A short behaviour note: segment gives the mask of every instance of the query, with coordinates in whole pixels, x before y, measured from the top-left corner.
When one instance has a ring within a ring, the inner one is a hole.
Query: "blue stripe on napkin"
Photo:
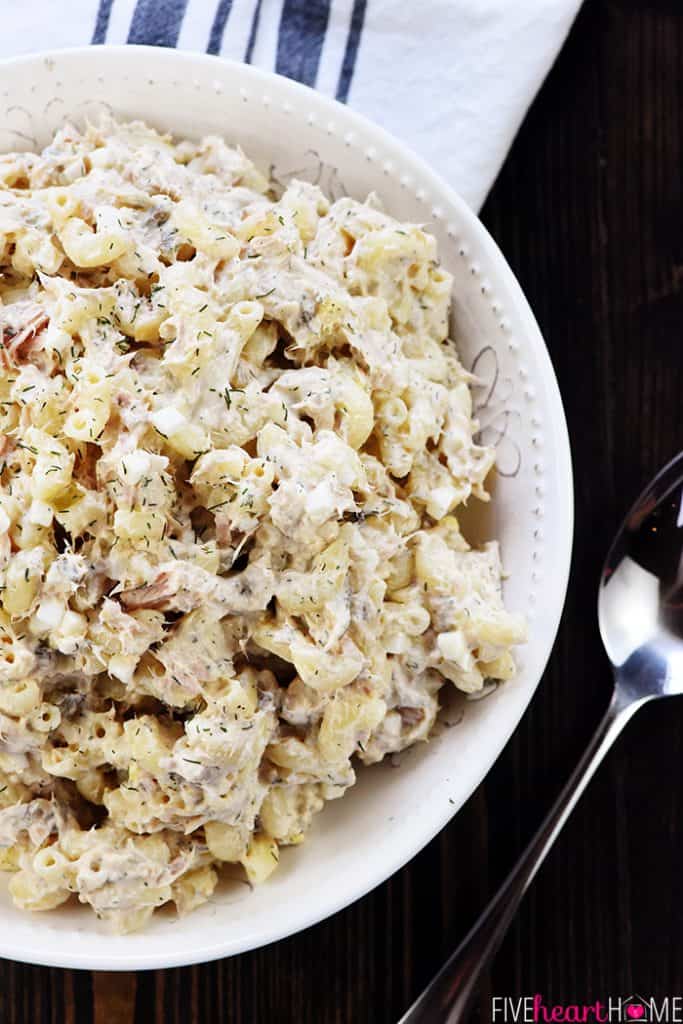
[[[96,21],[91,42],[93,44],[99,44],[104,43],[109,23],[113,0],[100,0],[98,8]]]
[[[166,0],[162,3],[152,0],[137,0],[128,35],[128,43],[148,44],[169,47],[175,47],[177,43],[188,0]]]
[[[209,42],[207,48],[207,53],[216,55],[220,52],[226,23],[232,7],[232,0],[219,0],[216,10],[210,33]]]
[[[251,63],[252,56],[258,30],[261,12],[262,0],[257,0],[252,20],[251,28],[244,59],[247,64]]]
[[[350,25],[339,81],[336,93],[336,99],[345,103],[347,100],[355,66],[360,39],[362,32],[366,8],[366,0],[354,0]]]
[[[330,0],[284,0],[279,30],[276,65],[276,71],[310,86],[314,86],[330,12]]]

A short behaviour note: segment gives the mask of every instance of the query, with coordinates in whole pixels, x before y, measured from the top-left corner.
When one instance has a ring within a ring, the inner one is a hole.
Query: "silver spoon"
[[[463,942],[398,1024],[456,1024],[464,1019],[481,974],[491,962],[530,883],[602,759],[633,714],[650,699],[683,693],[683,452],[655,477],[633,506],[617,534],[604,564],[598,595],[599,630],[614,672],[614,691],[606,713],[575,770],[517,864]]]

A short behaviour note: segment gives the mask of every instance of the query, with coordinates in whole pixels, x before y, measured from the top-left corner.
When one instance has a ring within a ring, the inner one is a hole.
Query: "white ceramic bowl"
[[[484,439],[497,445],[500,473],[485,531],[500,538],[507,572],[506,602],[529,619],[530,641],[520,652],[520,676],[482,701],[468,703],[461,723],[401,757],[399,767],[386,764],[361,772],[357,786],[319,815],[308,843],[284,852],[280,869],[267,884],[250,893],[245,886],[226,887],[207,905],[183,920],[160,914],[146,932],[121,937],[108,935],[89,909],[76,906],[34,916],[14,909],[3,886],[0,892],[0,956],[34,963],[92,969],[144,969],[186,964],[234,954],[280,939],[330,915],[379,884],[415,855],[450,819],[485,776],[514,729],[537,686],[555,638],[566,589],[572,539],[573,499],[569,445],[561,400],[547,351],[527,302],[498,248],[463,200],[398,141],[344,107],[286,79],[211,57],[143,47],[97,47],[18,59],[0,64],[0,152],[42,146],[64,119],[95,118],[106,106],[123,118],[138,118],[182,136],[223,134],[281,179],[293,174],[318,181],[332,197],[346,193],[361,199],[374,189],[394,216],[428,224],[439,242],[442,261],[454,274],[454,331],[463,359],[483,380],[475,395]]]

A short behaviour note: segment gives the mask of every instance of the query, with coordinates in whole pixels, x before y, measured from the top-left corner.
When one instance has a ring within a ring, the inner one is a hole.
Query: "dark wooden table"
[[[563,623],[546,676],[523,722],[486,781],[447,828],[415,860],[374,893],[322,924],[269,948],[206,966],[133,975],[94,975],[0,962],[0,1024],[392,1024],[463,934],[516,857],[576,760],[607,700],[610,683],[595,624],[595,591],[603,553],[626,505],[653,471],[683,445],[683,0],[588,0],[556,65],[539,94],[482,214],[521,281],[546,337],[563,394],[574,452],[577,521],[574,564]],[[481,994],[479,1020],[491,1021],[491,997],[542,993],[546,1002],[580,1003],[637,993],[659,997],[683,993],[683,699],[645,708],[619,740],[539,874]]]

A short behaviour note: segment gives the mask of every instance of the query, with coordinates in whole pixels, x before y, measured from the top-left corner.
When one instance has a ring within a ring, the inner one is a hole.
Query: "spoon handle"
[[[581,759],[539,829],[486,909],[454,953],[415,1002],[397,1024],[459,1024],[464,1018],[481,974],[492,960],[526,891],[553,843],[596,769],[626,723],[644,700],[628,701],[622,698],[617,686],[607,710]]]

